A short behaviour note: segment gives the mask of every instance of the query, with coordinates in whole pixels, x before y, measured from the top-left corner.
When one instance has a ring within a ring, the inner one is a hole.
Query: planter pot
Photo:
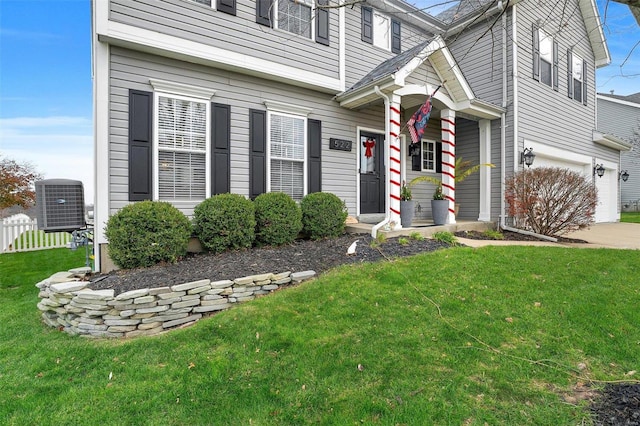
[[[432,213],[433,221],[435,225],[443,225],[446,223],[448,214],[448,200],[431,200]]]
[[[400,209],[401,227],[409,227],[412,225],[412,221],[414,217],[414,200],[408,201],[400,201]]]

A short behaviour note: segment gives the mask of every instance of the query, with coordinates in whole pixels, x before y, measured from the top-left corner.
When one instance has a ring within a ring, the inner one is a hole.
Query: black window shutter
[[[361,7],[361,37],[362,41],[372,44],[373,42],[373,12],[371,8],[367,7]]]
[[[412,171],[421,171],[422,169],[422,141],[410,145],[410,150],[412,154],[411,159]]]
[[[392,53],[401,53],[401,22],[393,20],[391,22],[391,49]]]
[[[582,82],[582,88],[583,92],[582,96],[583,104],[587,106],[587,95],[588,91],[587,84],[588,79],[587,78],[587,64],[586,60],[583,59]]]
[[[250,110],[249,119],[250,165],[249,174],[249,193],[251,200],[266,191],[266,111],[256,110]]]
[[[435,157],[436,172],[441,174],[442,170],[442,142],[436,142],[435,147],[436,148]]]
[[[553,89],[558,92],[558,43],[554,39],[553,44]]]
[[[539,40],[539,34],[538,27],[534,24],[532,30],[533,44],[533,78],[538,81],[540,81],[540,63]]]
[[[215,195],[230,192],[230,106],[216,103],[211,103],[211,122],[212,126],[211,139],[211,195]]]
[[[573,87],[573,76],[572,67],[573,63],[572,58],[572,52],[569,48],[569,50],[567,50],[567,77],[568,93],[568,97],[573,99],[574,98]]]
[[[329,9],[323,8],[316,8],[315,12],[316,14],[316,42],[325,45],[329,46],[329,36],[330,18]],[[329,0],[317,0],[316,3],[319,6],[326,6],[329,4]]]
[[[321,192],[321,153],[322,149],[321,126],[321,121],[309,119],[308,124],[308,193]]]
[[[256,22],[262,25],[271,26],[272,18],[272,0],[256,0]]]
[[[128,167],[129,180],[128,184],[129,188],[129,201],[152,200],[152,127],[153,105],[153,93],[131,89],[129,92],[129,158]]]
[[[236,15],[236,0],[218,0],[217,5],[217,10],[231,15]]]

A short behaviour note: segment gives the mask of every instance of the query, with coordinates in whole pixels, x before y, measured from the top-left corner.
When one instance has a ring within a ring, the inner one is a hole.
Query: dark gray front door
[[[384,135],[366,132],[361,132],[359,137],[360,149],[360,211],[362,214],[373,213],[383,213],[385,206],[385,185],[384,164],[383,160],[384,154]]]

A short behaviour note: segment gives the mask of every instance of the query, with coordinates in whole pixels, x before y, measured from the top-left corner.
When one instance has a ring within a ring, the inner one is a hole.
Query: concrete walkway
[[[586,240],[589,244],[558,243],[539,241],[522,241],[476,240],[457,238],[461,243],[471,247],[480,247],[490,245],[498,246],[515,245],[544,246],[558,246],[582,248],[601,248],[624,249],[640,249],[640,224],[634,223],[599,223],[592,226],[588,229],[577,231],[566,235],[566,237]]]

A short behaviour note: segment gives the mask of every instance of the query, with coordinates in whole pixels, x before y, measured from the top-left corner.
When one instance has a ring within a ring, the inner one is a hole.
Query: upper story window
[[[310,4],[306,4],[304,1],[290,0],[277,0],[277,17],[276,15],[277,28],[311,39],[313,32],[312,8]]]
[[[587,73],[586,66],[586,62],[578,55],[574,54],[572,50],[567,50],[567,56],[568,76],[567,80],[568,86],[568,96],[573,99],[586,105],[587,101],[587,92],[586,77]]]
[[[400,22],[378,12],[368,7],[361,7],[361,39],[365,42],[369,43],[377,47],[396,53],[401,53],[401,26]]]
[[[196,3],[211,7],[213,5],[215,5],[217,10],[221,12],[227,13],[236,16],[236,0],[186,0]]]
[[[323,6],[328,5],[328,0],[294,0],[256,0],[256,22],[259,24],[280,29],[315,41],[320,44],[329,45],[330,12],[328,8],[323,8]],[[219,2],[232,1],[235,3],[235,0],[218,0]]]
[[[541,29],[534,26],[533,31],[533,75],[535,79],[551,87],[555,90],[558,90],[558,46],[556,41],[549,35]]]

